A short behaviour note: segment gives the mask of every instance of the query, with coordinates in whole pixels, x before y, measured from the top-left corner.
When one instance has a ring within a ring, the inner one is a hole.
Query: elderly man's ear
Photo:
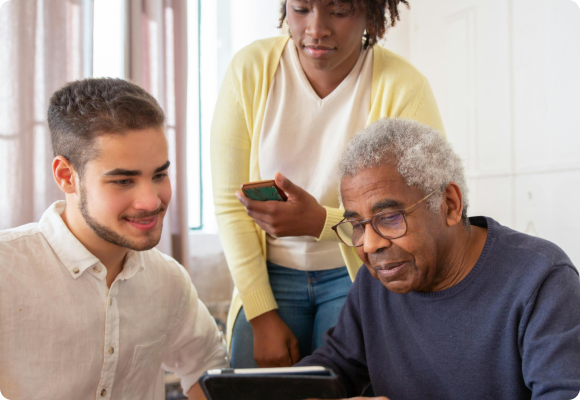
[[[442,205],[442,210],[446,218],[447,225],[451,227],[461,222],[461,218],[463,209],[463,203],[462,194],[460,189],[458,185],[451,181],[447,186],[443,194]]]

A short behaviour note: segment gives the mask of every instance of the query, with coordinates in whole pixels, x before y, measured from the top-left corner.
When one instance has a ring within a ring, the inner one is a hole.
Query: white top
[[[165,398],[163,369],[173,371],[181,378],[186,393],[205,370],[228,366],[224,344],[215,322],[198,296],[187,272],[173,259],[154,249],[141,252],[129,251],[123,269],[108,290],[106,283],[106,267],[82,245],[68,229],[60,216],[66,204],[61,201],[53,204],[43,215],[39,222],[0,232],[0,392],[8,399],[68,400],[89,399],[120,399],[160,400]]]
[[[315,197],[322,206],[339,207],[337,170],[339,160],[348,142],[356,132],[364,128],[369,115],[372,79],[372,49],[362,50],[357,63],[349,74],[332,93],[322,99],[315,92],[302,69],[294,42],[290,39],[284,50],[267,99],[259,146],[260,173],[263,180],[273,179],[276,172],[280,172]],[[302,270],[325,270],[344,266],[344,261],[337,242],[319,241],[309,236],[277,238],[267,235],[267,260],[285,267]]]

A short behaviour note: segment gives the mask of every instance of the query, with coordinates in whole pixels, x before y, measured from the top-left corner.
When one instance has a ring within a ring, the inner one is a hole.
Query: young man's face
[[[167,171],[169,165],[167,144],[163,130],[159,128],[150,128],[142,130],[131,131],[121,134],[105,134],[96,138],[93,144],[99,156],[87,163],[79,183],[80,200],[78,205],[81,213],[87,224],[97,236],[106,241],[122,247],[140,251],[152,248],[159,242],[162,229],[162,222],[171,198],[171,186]]]

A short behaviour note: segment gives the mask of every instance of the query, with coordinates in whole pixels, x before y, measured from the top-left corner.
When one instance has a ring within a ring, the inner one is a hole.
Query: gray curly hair
[[[468,202],[468,191],[462,161],[445,138],[440,135],[438,131],[430,127],[411,120],[397,118],[393,119],[385,118],[373,123],[358,133],[348,144],[339,164],[339,182],[346,177],[354,176],[362,170],[379,166],[391,157],[395,159],[398,171],[408,185],[419,189],[426,195],[437,189],[441,191],[427,199],[427,208],[432,211],[438,213],[445,187],[452,182],[456,183],[459,187],[463,196],[463,204],[462,219],[465,224],[469,224],[467,216]]]

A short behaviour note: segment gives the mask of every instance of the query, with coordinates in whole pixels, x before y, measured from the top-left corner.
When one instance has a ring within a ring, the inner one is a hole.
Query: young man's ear
[[[52,165],[53,175],[57,184],[63,192],[67,194],[71,194],[75,193],[76,189],[76,182],[74,178],[75,174],[75,170],[68,160],[63,156],[57,156],[53,161]]]
[[[446,207],[444,207],[446,214],[445,216],[448,226],[453,226],[460,222],[461,220],[463,208],[463,202],[461,190],[457,184],[451,181],[447,186],[443,194],[443,196]]]

